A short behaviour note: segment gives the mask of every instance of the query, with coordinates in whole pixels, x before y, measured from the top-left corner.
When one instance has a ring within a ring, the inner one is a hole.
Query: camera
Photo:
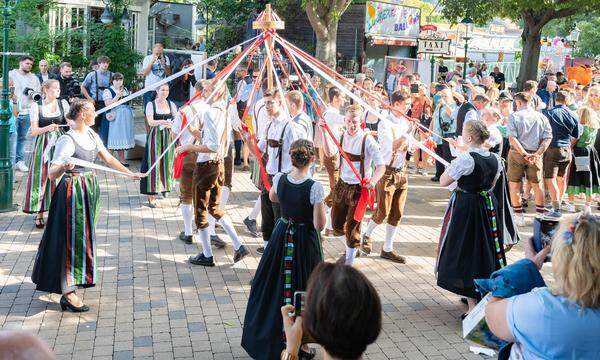
[[[541,251],[546,245],[551,245],[553,237],[554,237],[559,227],[560,222],[556,220],[550,220],[543,218],[536,217],[534,220],[533,243],[534,250],[537,252]],[[545,260],[545,262],[552,261],[549,255]]]
[[[39,92],[34,91],[32,88],[25,88],[23,92],[23,95],[30,97],[32,100],[37,102],[41,100],[42,98],[42,94]]]
[[[69,78],[66,82],[66,92],[65,97],[68,98],[81,98],[81,89],[79,81],[73,78]]]
[[[449,131],[451,126],[451,123],[447,122],[441,122],[440,127],[441,130],[445,133]]]

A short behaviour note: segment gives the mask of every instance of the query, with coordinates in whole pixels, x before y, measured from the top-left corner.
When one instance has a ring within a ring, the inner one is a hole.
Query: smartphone
[[[551,244],[553,238],[559,227],[559,221],[555,220],[550,220],[542,218],[536,217],[534,220],[533,243],[534,250],[537,252],[541,251],[544,247]],[[545,261],[550,261],[549,256]]]
[[[305,291],[296,291],[294,294],[294,305],[295,311],[294,315],[295,317],[299,316],[303,316],[306,293]]]
[[[419,84],[411,84],[410,89],[411,94],[415,94],[419,93]]]

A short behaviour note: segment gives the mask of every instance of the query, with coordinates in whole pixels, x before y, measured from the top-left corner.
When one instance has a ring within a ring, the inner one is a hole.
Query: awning
[[[401,46],[417,46],[417,39],[406,39],[391,37],[375,35],[370,35],[371,42],[376,45],[380,45]]]

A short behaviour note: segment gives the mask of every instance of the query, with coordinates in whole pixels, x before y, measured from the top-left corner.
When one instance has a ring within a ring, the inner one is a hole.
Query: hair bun
[[[291,147],[289,152],[293,166],[297,168],[301,168],[309,165],[315,155],[314,146],[312,142],[304,139],[300,139],[292,143]]]

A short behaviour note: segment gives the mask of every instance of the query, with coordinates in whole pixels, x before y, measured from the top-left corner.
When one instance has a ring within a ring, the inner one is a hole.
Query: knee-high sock
[[[223,228],[226,233],[228,234],[232,241],[234,249],[238,250],[242,244],[235,230],[235,229],[229,220],[223,217],[223,218],[219,219],[218,222]]]
[[[331,208],[327,208],[326,215],[326,229],[329,230],[333,230],[331,216]]]
[[[229,187],[223,186],[221,190],[221,193],[220,206],[223,210],[227,204],[228,200],[231,190]]]
[[[261,208],[261,204],[260,195],[259,198],[256,200],[253,208],[248,216],[249,219],[252,220],[256,220],[258,216],[260,213]]]
[[[193,220],[193,205],[189,204],[181,204],[180,207],[182,214],[184,226],[184,234],[187,236],[193,235],[193,230],[192,226]]]
[[[364,234],[365,236],[369,236],[370,237],[377,226],[379,224],[376,224],[372,219],[370,220],[369,221],[367,227]]]
[[[352,265],[358,249],[356,248],[352,248],[346,247],[346,257],[345,264],[348,265],[352,266]]]
[[[202,244],[203,249],[203,253],[205,257],[212,257],[213,255],[210,243],[208,229],[204,228],[206,229],[198,229],[198,234]]]
[[[393,225],[386,224],[386,232],[384,244],[383,249],[384,251],[389,252],[393,250],[393,243],[397,228],[397,226],[391,226]]]
[[[209,226],[207,228],[209,235],[212,236],[216,235],[215,226],[216,219],[210,214],[208,214],[208,222]]]

